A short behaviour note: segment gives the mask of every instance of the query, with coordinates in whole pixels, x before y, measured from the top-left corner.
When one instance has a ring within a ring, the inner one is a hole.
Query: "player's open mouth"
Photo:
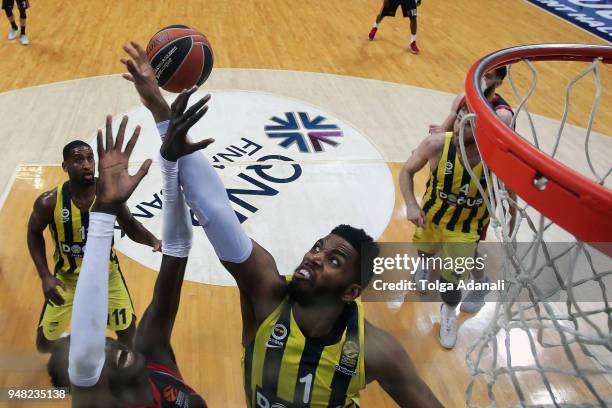
[[[87,181],[93,180],[94,177],[93,174],[85,174],[84,177],[84,179],[89,180]]]
[[[294,273],[294,278],[298,279],[311,280],[313,276],[313,275],[312,271],[301,266],[296,269]]]

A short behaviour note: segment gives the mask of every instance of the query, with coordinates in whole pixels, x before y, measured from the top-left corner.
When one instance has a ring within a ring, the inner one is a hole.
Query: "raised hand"
[[[97,197],[92,211],[104,212],[116,214],[121,206],[130,196],[147,172],[152,162],[149,158],[143,163],[137,173],[133,176],[129,175],[128,170],[129,158],[137,142],[141,127],[136,127],[132,136],[128,142],[124,152],[122,149],[126,127],[128,120],[127,116],[123,117],[115,140],[113,143],[112,126],[112,119],[110,115],[106,119],[106,128],[105,143],[103,140],[102,131],[98,130],[97,139],[99,179],[97,186]]]
[[[127,45],[123,46],[124,51],[129,55],[128,59],[122,58],[121,62],[127,67],[128,73],[122,74],[122,77],[133,83],[139,95],[144,106],[148,108],[153,114],[157,123],[158,122],[169,119],[170,109],[167,103],[162,96],[155,73],[149,61],[145,51],[137,42],[131,41],[130,43],[131,47]]]
[[[214,142],[214,139],[206,139],[196,143],[192,143],[187,140],[187,131],[204,116],[208,109],[207,104],[211,97],[209,93],[185,111],[190,97],[197,89],[194,85],[191,89],[181,92],[172,105],[171,110],[171,119],[168,130],[160,150],[162,157],[167,160],[174,161],[183,156],[204,148]]]

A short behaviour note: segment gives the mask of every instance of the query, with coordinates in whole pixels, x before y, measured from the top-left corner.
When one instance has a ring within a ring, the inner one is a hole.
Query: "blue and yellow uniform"
[[[427,188],[422,201],[422,208],[425,215],[425,227],[416,229],[413,241],[418,243],[419,250],[432,255],[441,248],[443,257],[473,257],[479,240],[484,227],[488,224],[490,216],[483,198],[478,190],[477,185],[461,162],[459,148],[452,143],[453,132],[446,132],[445,137],[444,148],[437,168],[433,170],[427,184]],[[471,168],[486,193],[486,185],[483,163],[480,162]],[[457,283],[459,279],[464,279],[468,274],[457,275],[451,270],[443,270],[442,277],[448,281]]]
[[[68,181],[57,186],[57,197],[52,221],[49,226],[54,244],[54,275],[66,285],[65,290],[58,286],[57,290],[66,302],[60,306],[45,302],[40,319],[39,324],[46,339],[55,341],[68,327],[70,322],[74,295],[84,253],[89,222],[89,212],[80,210],[72,201]],[[134,312],[133,305],[124,279],[121,272],[117,256],[113,247],[109,255],[109,295],[108,328],[114,331],[126,330],[131,324]]]
[[[296,323],[292,311],[292,301],[287,297],[264,321],[257,329],[255,340],[245,349],[243,362],[246,398],[251,408],[274,407],[359,407],[359,391],[365,387],[364,338],[364,318],[362,305],[359,300],[348,304],[336,328],[341,335],[327,343],[305,337]]]

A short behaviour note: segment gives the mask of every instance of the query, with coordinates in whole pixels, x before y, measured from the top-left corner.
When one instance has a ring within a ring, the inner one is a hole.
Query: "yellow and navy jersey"
[[[359,407],[359,391],[365,387],[364,338],[364,322],[363,307],[359,300],[347,305],[343,315],[339,320],[338,333],[343,333],[330,344],[325,344],[318,340],[305,337],[296,323],[292,311],[292,303],[287,297],[277,308],[258,328],[254,341],[246,348],[243,360],[245,391],[249,407]]]
[[[49,226],[55,246],[53,258],[55,265],[54,269],[55,275],[59,274],[66,277],[73,275],[77,275],[80,271],[86,243],[87,232],[89,224],[89,211],[81,211],[74,203],[71,198],[71,194],[68,181],[57,186],[57,194],[56,203],[54,209],[53,219]],[[118,259],[113,247],[111,248],[110,259],[110,267],[119,269]]]
[[[461,162],[459,148],[452,143],[453,132],[446,132],[445,137],[444,149],[437,168],[433,170],[428,182],[422,205],[426,220],[451,231],[480,236],[483,228],[489,222],[489,214],[485,202],[472,178]],[[482,162],[471,168],[486,192],[487,186]]]

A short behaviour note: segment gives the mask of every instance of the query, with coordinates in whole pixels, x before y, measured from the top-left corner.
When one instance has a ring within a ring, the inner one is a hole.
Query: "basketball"
[[[208,79],[213,67],[213,52],[210,43],[204,34],[192,28],[182,25],[173,25],[164,28],[157,32],[148,43],[146,50],[148,58],[154,70],[159,86],[169,92],[178,93],[195,85],[201,85]]]

